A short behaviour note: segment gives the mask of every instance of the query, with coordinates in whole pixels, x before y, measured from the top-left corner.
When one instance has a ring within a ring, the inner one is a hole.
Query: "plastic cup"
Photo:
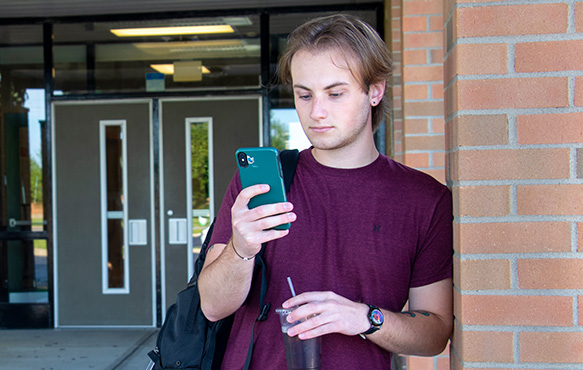
[[[300,323],[302,321],[296,321],[290,324],[287,320],[287,317],[292,310],[280,308],[275,310],[279,314],[286,356],[287,370],[319,370],[321,363],[321,337],[304,340],[299,339],[297,336],[289,337],[287,333],[288,329]]]

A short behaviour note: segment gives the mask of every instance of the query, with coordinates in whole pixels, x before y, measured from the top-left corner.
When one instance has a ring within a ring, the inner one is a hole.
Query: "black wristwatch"
[[[384,322],[384,316],[380,309],[378,307],[368,304],[367,305],[369,306],[368,317],[371,326],[368,330],[361,334],[366,335],[371,334],[375,332],[380,329]]]

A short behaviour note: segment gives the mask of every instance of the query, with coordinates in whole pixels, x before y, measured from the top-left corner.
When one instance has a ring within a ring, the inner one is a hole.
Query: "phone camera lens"
[[[242,168],[246,168],[248,165],[247,159],[247,155],[245,153],[241,152],[239,153],[238,154],[238,160],[239,164]]]

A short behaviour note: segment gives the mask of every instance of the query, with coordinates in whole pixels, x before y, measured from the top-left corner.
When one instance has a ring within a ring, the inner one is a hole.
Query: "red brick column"
[[[387,131],[387,143],[390,143],[391,149],[387,154],[397,161],[402,163],[404,162],[403,143],[404,134],[403,127],[403,99],[402,60],[403,56],[402,43],[402,0],[385,0],[385,37],[391,51],[393,60],[393,77],[391,93],[392,103],[392,109],[391,118],[392,126]]]
[[[446,54],[445,69],[446,131],[448,139],[448,183],[453,190],[455,222],[454,292],[456,325],[451,350],[451,369],[579,369],[583,360],[583,45],[583,2],[571,0],[540,2],[521,1],[507,2],[447,0],[445,6]]]
[[[394,138],[395,148],[402,151],[395,151],[395,159],[429,174],[444,183],[446,179],[445,164],[446,145],[444,124],[443,49],[443,0],[400,0],[392,2],[393,35],[391,40],[399,40],[400,51],[395,49],[397,44],[393,41],[393,52],[399,64],[395,74],[400,84],[392,91],[400,93],[401,100],[397,101],[402,109],[402,126],[395,125]],[[406,356],[407,370],[449,370],[449,352],[447,348],[442,355],[434,357]],[[400,30],[401,34],[395,34]]]
[[[402,80],[403,108],[403,163],[421,170],[433,176],[440,181],[445,182],[445,155],[443,90],[443,0],[402,0]]]

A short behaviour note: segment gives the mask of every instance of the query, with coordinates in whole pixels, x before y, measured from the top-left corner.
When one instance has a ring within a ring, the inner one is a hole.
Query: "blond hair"
[[[370,85],[381,82],[385,82],[385,94],[378,105],[372,107],[372,125],[373,133],[378,128],[383,118],[388,112],[390,108],[390,102],[387,96],[389,81],[392,75],[392,58],[384,42],[375,30],[368,24],[356,17],[349,15],[333,15],[310,20],[296,29],[289,35],[286,50],[279,59],[278,68],[278,75],[282,83],[292,85],[291,66],[292,58],[299,50],[306,50],[312,52],[320,52],[333,48],[341,50],[345,55],[349,55],[346,60],[351,72],[360,83],[363,91],[368,94]]]

